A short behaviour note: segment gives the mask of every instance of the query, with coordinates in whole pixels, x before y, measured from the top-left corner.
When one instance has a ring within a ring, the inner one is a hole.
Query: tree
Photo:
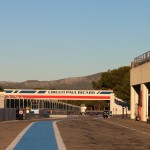
[[[3,92],[4,90],[2,86],[0,86],[0,92]]]
[[[115,96],[123,100],[129,100],[130,98],[130,68],[129,66],[125,66],[117,69],[111,70],[106,71],[108,72],[103,72],[99,80],[97,81],[93,81],[92,84],[94,89],[97,90],[110,90],[110,89],[114,91]],[[94,106],[94,108],[99,109],[103,109],[104,107],[108,107],[109,102],[108,104],[106,101],[94,101],[90,100],[92,101],[68,101],[69,103],[80,106],[83,102],[87,107],[90,106]]]
[[[129,100],[130,98],[130,74],[131,73],[127,72],[123,79],[123,81],[121,85],[117,85],[114,89],[114,94],[115,92],[116,96],[124,100]]]
[[[125,100],[129,100],[130,98],[130,67],[128,66],[123,66],[125,67],[121,67],[117,69],[112,70],[108,70],[108,71],[103,73],[99,81],[95,82],[94,80],[93,83],[93,88],[97,90],[100,89],[102,90],[107,89],[111,89],[113,90],[115,95],[119,98]]]

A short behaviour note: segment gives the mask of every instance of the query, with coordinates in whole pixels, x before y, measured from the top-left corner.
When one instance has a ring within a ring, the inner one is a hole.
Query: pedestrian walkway
[[[41,121],[33,124],[27,131],[15,147],[14,150],[58,150],[58,148],[57,144],[53,127],[53,122],[51,121]]]

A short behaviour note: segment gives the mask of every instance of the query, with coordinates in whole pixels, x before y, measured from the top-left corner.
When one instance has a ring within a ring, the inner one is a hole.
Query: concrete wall
[[[119,115],[123,114],[123,107],[125,106],[125,102],[122,100],[114,96],[114,94],[111,94],[110,107],[110,111],[112,111],[112,114],[115,115]],[[127,110],[127,113],[130,114],[130,112],[131,111]]]
[[[0,92],[0,108],[4,108],[4,104],[5,92]]]
[[[131,68],[130,73],[130,83],[131,87],[133,85],[138,85],[138,84],[150,82],[150,62],[148,62],[144,64],[134,68]]]

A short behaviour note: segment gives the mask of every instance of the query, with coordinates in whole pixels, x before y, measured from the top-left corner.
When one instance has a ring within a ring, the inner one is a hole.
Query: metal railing
[[[146,62],[150,62],[150,51],[147,52],[135,58],[133,62],[131,64],[131,68],[134,68],[138,66],[146,63]]]

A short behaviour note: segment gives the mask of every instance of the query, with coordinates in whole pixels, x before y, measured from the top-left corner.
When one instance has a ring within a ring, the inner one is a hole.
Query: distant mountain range
[[[5,89],[45,89],[54,90],[52,89],[61,90],[91,90],[93,89],[92,85],[92,81],[96,81],[100,79],[102,73],[96,73],[98,74],[88,75],[90,76],[76,77],[64,78],[64,79],[49,81],[44,81],[32,80],[28,80],[24,82],[16,82],[0,81],[0,86],[1,86]]]

